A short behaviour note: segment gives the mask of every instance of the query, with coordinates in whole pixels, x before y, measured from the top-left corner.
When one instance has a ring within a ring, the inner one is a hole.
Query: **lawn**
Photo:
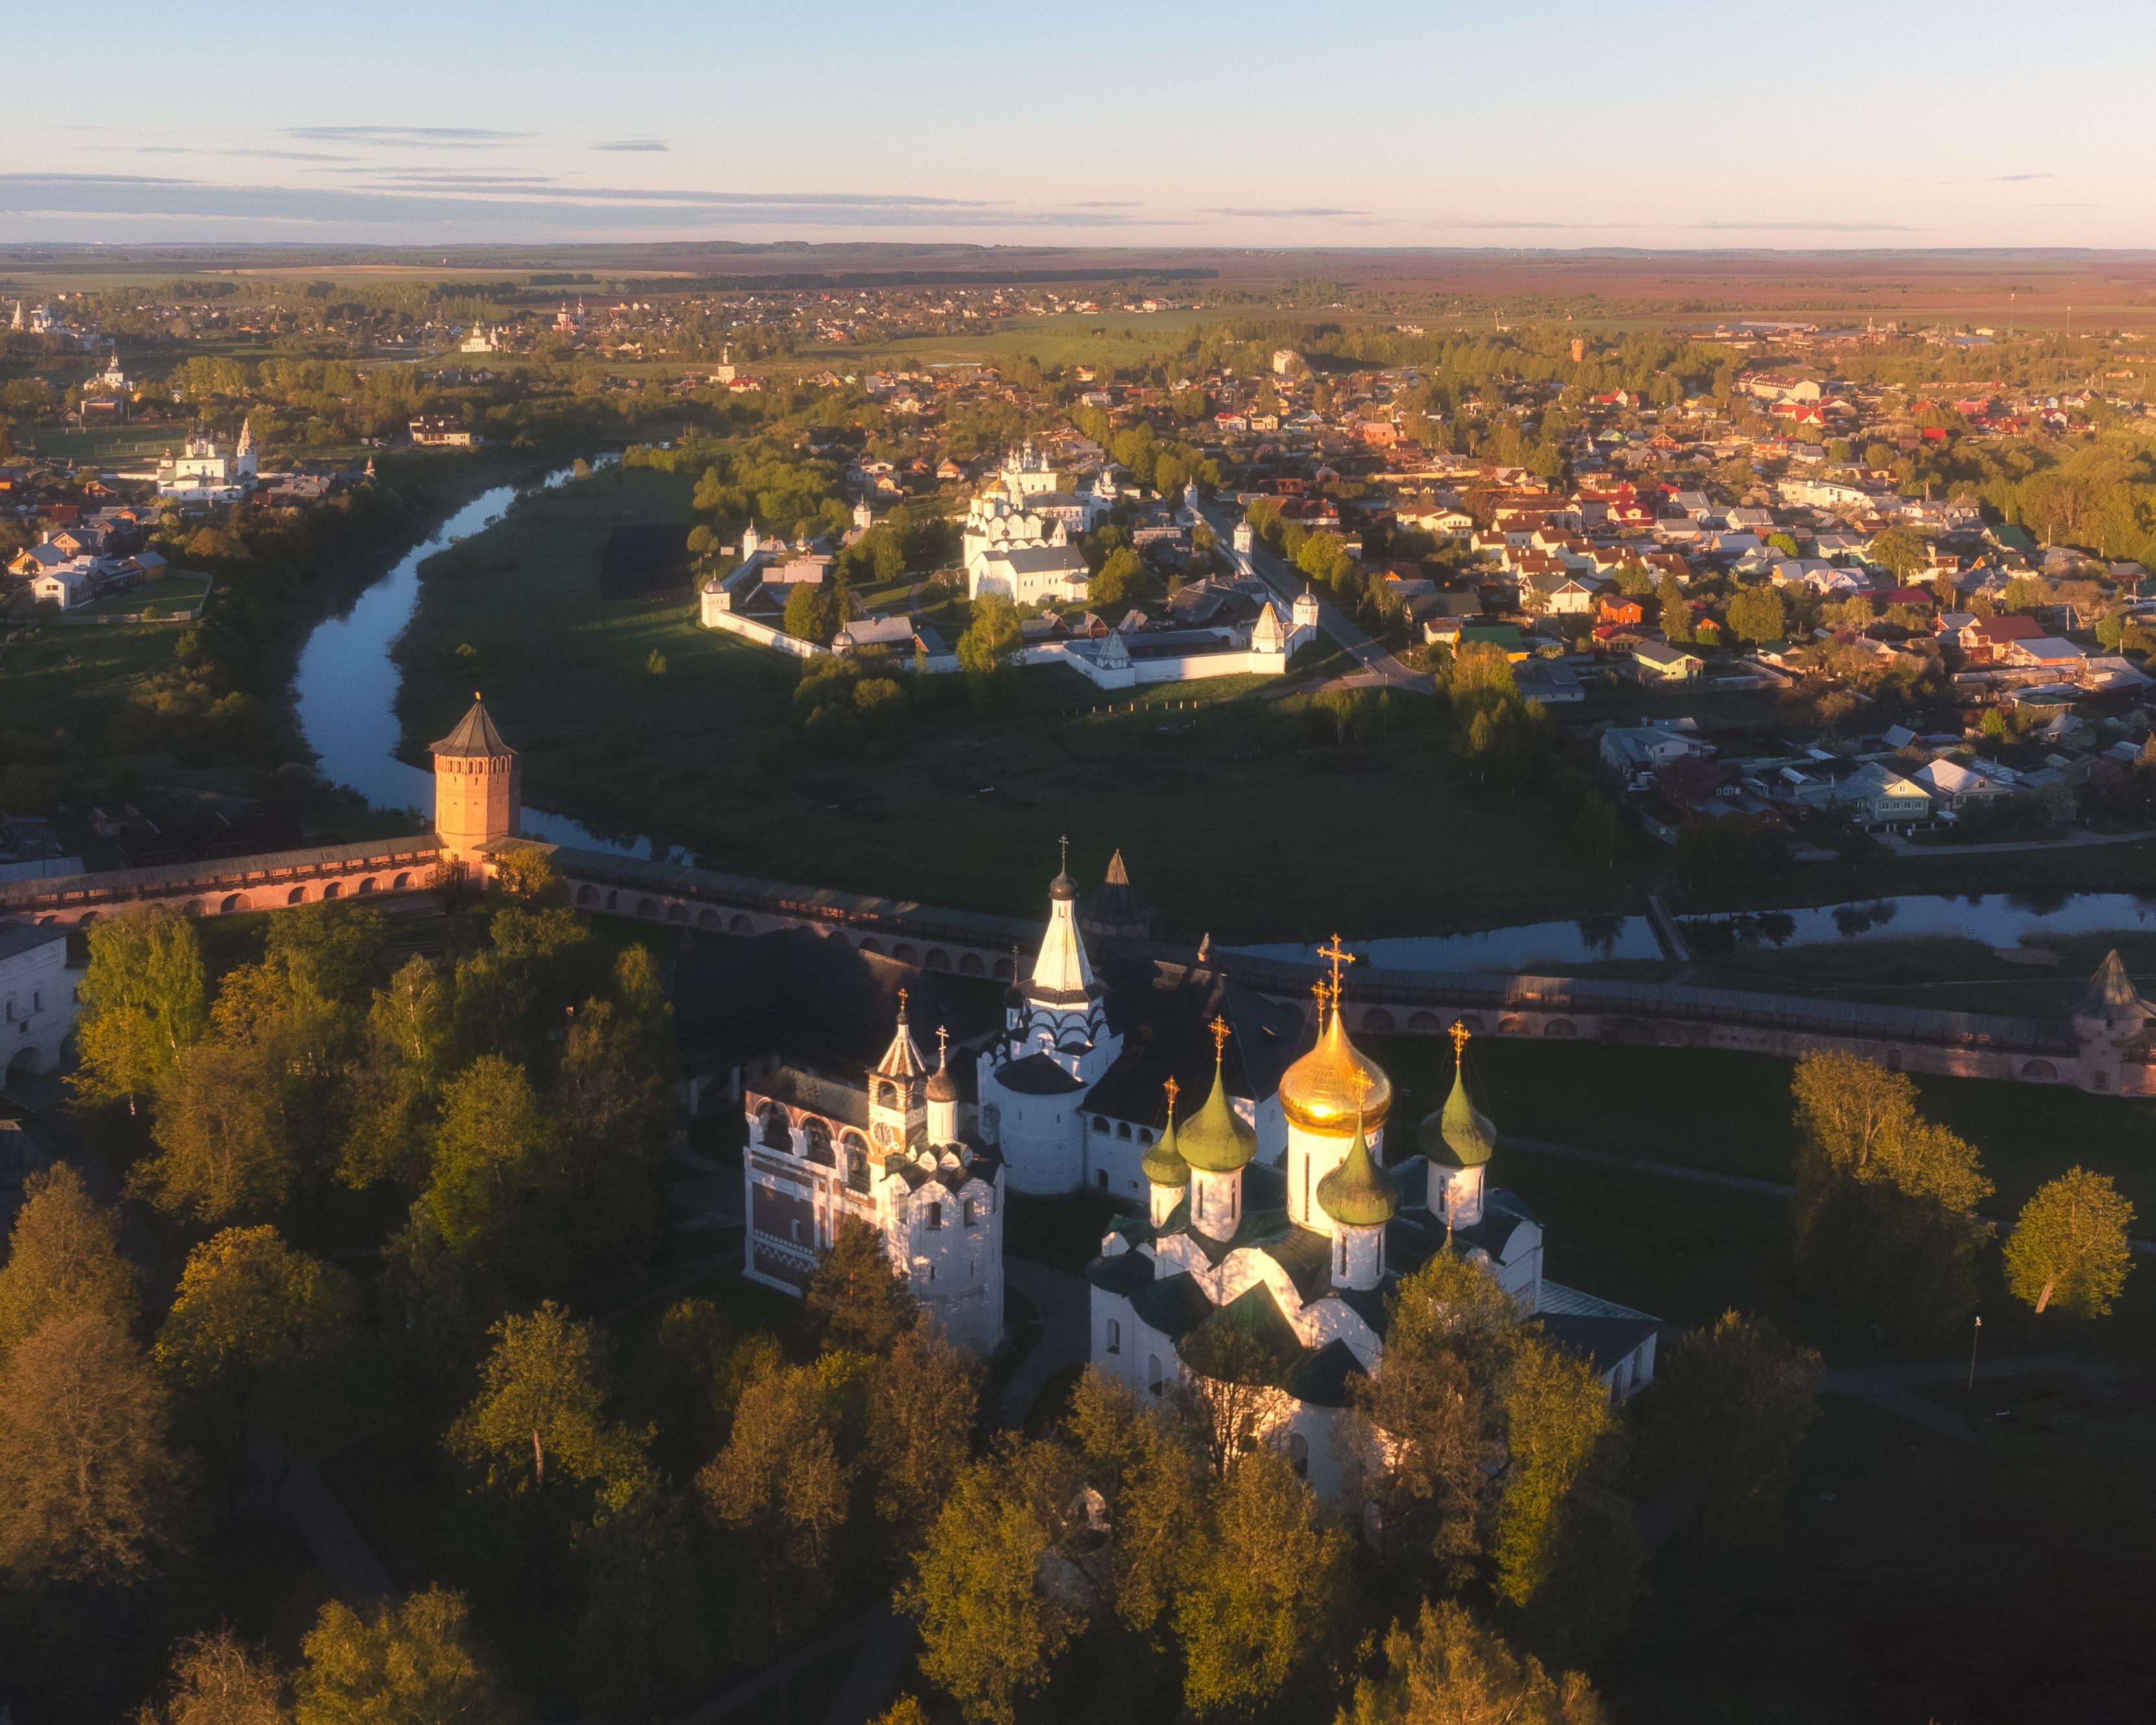
[[[1471,1044],[1471,1082],[1502,1133],[1778,1182],[1791,1179],[1797,1141],[1789,1092],[1793,1061],[1769,1055],[1485,1038]],[[2010,1220],[2038,1186],[2076,1163],[2111,1176],[2138,1208],[2137,1233],[2156,1234],[2156,1102],[2106,1098],[2061,1087],[1913,1074],[1922,1110],[1972,1141],[1999,1190],[1982,1208],[1988,1215]],[[1451,1082],[1451,1050],[1435,1038],[1371,1038],[1368,1044],[1397,1086],[1393,1130],[1411,1131],[1421,1115],[1440,1105]],[[1583,1165],[1564,1163],[1563,1178],[1572,1181]],[[1412,1152],[1397,1139],[1390,1149],[1394,1158]]]
[[[85,616],[142,615],[158,618],[187,610],[200,603],[209,586],[207,578],[198,575],[169,574],[138,587],[116,594],[80,608],[72,615]]]
[[[1383,737],[1349,749],[1312,744],[1293,701],[1255,703],[1210,684],[1170,687],[1114,700],[1060,667],[1021,672],[1008,703],[983,716],[943,679],[910,736],[880,759],[839,760],[811,754],[791,727],[792,662],[699,626],[688,599],[608,603],[597,597],[597,556],[614,524],[689,519],[687,480],[627,469],[535,499],[429,567],[419,610],[399,652],[406,675],[399,708],[408,745],[444,734],[480,687],[523,761],[526,801],[611,832],[687,846],[720,867],[982,910],[1036,913],[1067,833],[1074,874],[1091,884],[1120,847],[1137,885],[1175,932],[1221,940],[1425,932],[1640,907],[1658,857],[1645,852],[1614,871],[1578,867],[1563,842],[1561,811],[1545,801],[1470,790],[1419,702],[1395,697]]]

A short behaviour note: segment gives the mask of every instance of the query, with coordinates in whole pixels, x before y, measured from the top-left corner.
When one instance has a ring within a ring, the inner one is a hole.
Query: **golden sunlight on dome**
[[[1319,1012],[1325,1021],[1315,1047],[1289,1066],[1279,1084],[1279,1099],[1287,1122],[1312,1132],[1344,1138],[1354,1135],[1358,1113],[1368,1130],[1374,1132],[1385,1121],[1393,1097],[1392,1085],[1383,1070],[1349,1042],[1335,995],[1329,1014],[1322,1002]]]

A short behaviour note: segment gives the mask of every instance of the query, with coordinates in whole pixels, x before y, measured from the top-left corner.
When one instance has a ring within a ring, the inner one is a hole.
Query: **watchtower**
[[[521,765],[519,755],[503,739],[476,693],[474,705],[450,734],[432,745],[436,796],[436,832],[448,856],[455,861],[472,862],[491,843],[518,835],[521,821]]]

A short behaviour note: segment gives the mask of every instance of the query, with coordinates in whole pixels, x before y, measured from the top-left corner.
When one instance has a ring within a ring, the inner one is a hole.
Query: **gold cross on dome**
[[[937,1032],[939,1051],[939,1061],[947,1061],[947,1046],[948,1038],[947,1027],[939,1024]]]
[[[1449,1031],[1455,1049],[1456,1060],[1464,1058],[1464,1049],[1471,1035],[1463,1019],[1457,1019]]]
[[[1179,1092],[1179,1086],[1174,1078],[1171,1076],[1164,1081],[1163,1089],[1166,1094],[1169,1119],[1172,1123],[1175,1104]]]
[[[899,1015],[901,1018],[905,1017],[906,1012],[909,996],[909,991],[902,987],[896,992],[899,1006]]]
[[[1332,988],[1336,999],[1339,991],[1341,969],[1343,964],[1351,965],[1356,961],[1355,955],[1342,948],[1339,935],[1335,932],[1329,946],[1317,948],[1317,955],[1331,963]]]
[[[1068,840],[1067,836],[1060,837],[1059,841],[1061,854],[1060,872],[1067,876],[1068,851]]]
[[[1216,1061],[1224,1056],[1225,1043],[1230,1033],[1229,1027],[1223,1017],[1216,1014],[1214,1019],[1210,1021],[1209,1027],[1212,1032],[1216,1049]]]

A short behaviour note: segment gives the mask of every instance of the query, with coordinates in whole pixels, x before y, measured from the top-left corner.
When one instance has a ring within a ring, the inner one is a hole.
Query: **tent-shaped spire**
[[[925,1075],[928,1070],[923,1056],[911,1038],[906,1011],[906,991],[901,989],[899,995],[899,1009],[893,1039],[875,1070],[878,1076],[907,1081]]]
[[[1253,1159],[1256,1147],[1256,1134],[1235,1112],[1225,1090],[1222,1032],[1225,1027],[1216,1020],[1216,1079],[1205,1103],[1183,1128],[1178,1143],[1184,1161],[1194,1169],[1213,1173],[1229,1173],[1244,1167]]]
[[[484,706],[483,699],[475,693],[473,706],[450,734],[431,745],[431,753],[437,756],[502,758],[512,757],[516,752],[505,742]]]
[[[1480,1166],[1489,1162],[1497,1143],[1497,1132],[1490,1119],[1476,1109],[1468,1091],[1464,1075],[1464,1049],[1470,1035],[1464,1024],[1455,1023],[1452,1032],[1455,1048],[1455,1080],[1444,1108],[1425,1118],[1418,1131],[1418,1146],[1434,1160],[1450,1162],[1461,1167]]]
[[[2156,1015],[2156,1011],[2138,992],[2118,950],[2113,948],[2098,968],[2085,996],[2074,1010],[2074,1017],[2099,1019],[2115,1023],[2134,1023]]]
[[[1077,889],[1065,870],[1050,885],[1050,916],[1032,975],[1032,995],[1065,1004],[1088,998],[1098,989],[1075,916]]]

